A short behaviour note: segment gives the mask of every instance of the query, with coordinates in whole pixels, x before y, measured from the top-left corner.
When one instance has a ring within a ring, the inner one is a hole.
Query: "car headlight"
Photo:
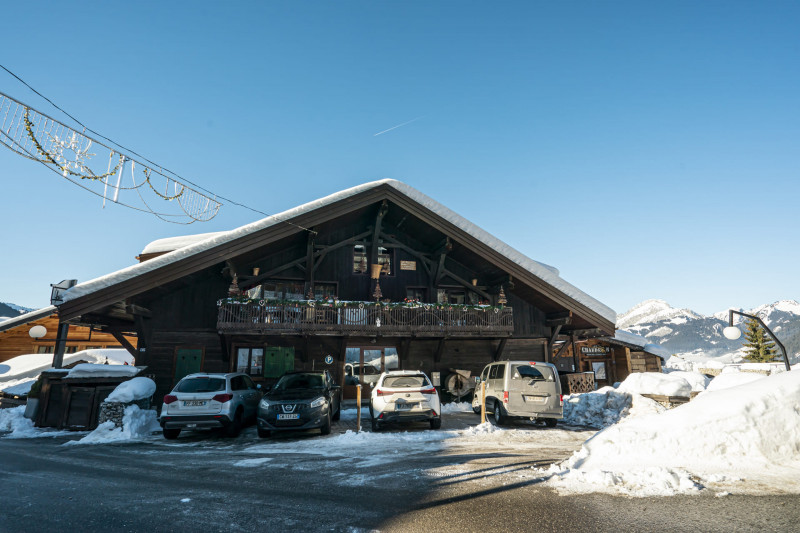
[[[260,407],[264,409],[268,409],[270,406],[271,405],[269,401],[265,399],[262,399],[260,402]]]
[[[310,407],[313,408],[319,407],[325,404],[326,400],[324,397],[319,397],[315,399],[310,403]]]

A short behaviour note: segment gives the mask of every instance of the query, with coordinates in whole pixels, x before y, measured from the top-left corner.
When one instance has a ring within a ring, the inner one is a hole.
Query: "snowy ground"
[[[800,494],[800,368],[770,376],[749,372],[726,372],[710,381],[691,373],[634,375],[617,388],[607,387],[594,392],[565,397],[564,422],[553,430],[522,421],[503,428],[480,422],[467,403],[445,405],[442,430],[428,430],[425,425],[401,426],[377,433],[368,432],[368,410],[362,410],[362,431],[356,434],[356,409],[345,409],[331,436],[321,437],[315,432],[285,433],[270,439],[258,439],[252,427],[233,441],[205,435],[183,435],[176,441],[167,441],[159,434],[154,412],[128,407],[122,429],[105,424],[68,445],[130,442],[153,447],[154,453],[173,447],[196,447],[228,454],[231,468],[252,468],[281,461],[281,455],[307,456],[323,466],[329,462],[353,464],[353,471],[339,481],[343,485],[380,483],[372,468],[396,464],[398,469],[409,454],[490,455],[514,454],[539,458],[540,464],[497,473],[513,480],[540,480],[561,493],[606,492],[631,496],[661,496],[712,493],[716,495],[766,493]],[[22,417],[23,408],[0,411],[0,432],[8,432],[3,438],[22,438],[65,434],[37,429]],[[690,402],[670,411],[639,393],[663,394],[668,391],[684,393],[704,390]],[[472,468],[466,465],[449,465],[440,472],[426,475],[454,475]]]

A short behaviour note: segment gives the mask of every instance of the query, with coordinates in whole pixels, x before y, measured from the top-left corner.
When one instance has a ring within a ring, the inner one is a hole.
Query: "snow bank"
[[[690,397],[692,388],[689,382],[682,377],[671,374],[667,374],[651,372],[635,373],[630,375],[621,383],[617,389],[620,392],[624,392],[638,394],[646,394],[672,396]]]
[[[81,363],[69,370],[67,378],[85,378],[108,377],[116,377],[135,376],[140,370],[134,366],[124,365],[111,365],[87,363]]]
[[[93,431],[78,441],[68,441],[65,445],[88,444],[103,444],[113,442],[141,440],[148,437],[153,433],[162,431],[157,419],[157,414],[155,410],[141,410],[137,405],[129,405],[124,411],[122,427],[117,428],[112,421],[107,421],[101,424]]]
[[[473,411],[471,403],[465,402],[453,402],[451,403],[446,403],[441,405],[442,414],[455,413],[472,413]]]
[[[749,372],[726,372],[728,373],[723,373],[711,380],[706,389],[707,392],[717,391],[743,385],[766,378],[766,376],[761,374]]]
[[[73,433],[68,431],[54,430],[39,428],[35,428],[32,421],[24,417],[25,405],[13,408],[5,409],[0,409],[0,432],[11,432],[3,438],[23,439],[27,438],[48,437],[65,435]]]
[[[684,378],[690,385],[692,392],[702,392],[707,388],[711,380],[708,376],[699,372],[691,371],[679,371],[672,371],[668,372],[669,376]]]
[[[599,429],[615,424],[625,417],[632,416],[641,416],[662,411],[666,409],[656,402],[640,395],[617,391],[611,387],[605,387],[593,392],[569,395],[564,398],[564,416],[563,423],[569,425],[585,426]]]
[[[149,398],[155,393],[156,385],[154,381],[145,377],[135,377],[130,380],[124,382],[117,386],[112,393],[103,401],[108,402],[116,402],[129,403],[138,400]]]
[[[759,491],[769,487],[795,493],[800,492],[800,372],[787,372],[723,390],[708,391],[680,407],[655,415],[636,418],[607,428],[588,440],[572,458],[548,471],[552,476],[548,483],[560,490],[568,492],[608,491],[640,496],[685,494],[699,491],[707,485],[735,482],[744,478],[755,481]]]

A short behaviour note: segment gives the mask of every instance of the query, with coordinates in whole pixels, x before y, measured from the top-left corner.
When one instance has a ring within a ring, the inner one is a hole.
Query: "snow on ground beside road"
[[[593,392],[569,395],[564,397],[564,418],[562,423],[568,425],[585,426],[599,429],[615,424],[625,417],[640,416],[664,411],[666,409],[656,402],[639,394],[633,394],[619,391],[611,387],[605,387]]]
[[[103,402],[118,402],[127,403],[151,397],[155,393],[156,385],[154,381],[145,377],[135,377],[118,385]]]
[[[667,371],[668,376],[684,378],[690,385],[692,392],[703,392],[707,387],[711,380],[708,376],[699,372],[691,371],[684,371],[679,370],[675,371]]]
[[[642,373],[631,373],[617,388],[618,391],[638,394],[650,394],[657,395],[689,397],[692,389],[691,385],[687,380],[682,377],[674,375],[674,373],[668,374],[652,372],[646,372]]]
[[[471,403],[467,402],[453,402],[451,403],[446,403],[441,405],[442,414],[455,413],[471,413],[473,412]]]
[[[750,372],[726,372],[728,373],[723,373],[711,380],[705,392],[710,392],[722,390],[742,385],[767,378],[762,374]]]
[[[75,432],[46,429],[44,428],[35,428],[31,419],[24,418],[25,405],[6,409],[0,409],[0,432],[10,432],[2,438],[21,439],[58,436],[73,434]]]
[[[112,421],[103,422],[94,430],[80,440],[66,442],[65,445],[88,444],[104,444],[112,442],[141,440],[150,437],[152,433],[162,431],[157,419],[157,414],[155,410],[141,410],[137,405],[131,405],[125,408],[122,427],[116,427]]]
[[[563,492],[585,492],[604,491],[639,496],[690,494],[709,486],[726,490],[800,492],[800,372],[786,372],[731,388],[703,393],[684,405],[659,414],[625,420],[600,432],[590,439],[568,460],[542,473],[553,475],[547,483]],[[747,479],[748,485],[736,483]]]

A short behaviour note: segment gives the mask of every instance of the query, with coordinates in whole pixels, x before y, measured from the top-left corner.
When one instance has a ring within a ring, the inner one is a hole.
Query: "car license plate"
[[[187,400],[185,401],[184,402],[184,406],[202,406],[206,405],[206,401],[194,400]]]
[[[278,414],[277,417],[278,420],[295,420],[299,419],[299,414]]]
[[[397,403],[396,406],[397,410],[402,411],[410,410],[418,404],[412,403]]]

